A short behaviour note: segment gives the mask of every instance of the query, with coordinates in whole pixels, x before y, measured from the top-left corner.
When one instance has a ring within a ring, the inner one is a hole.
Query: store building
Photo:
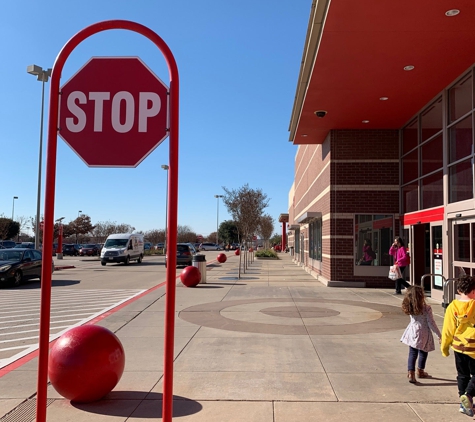
[[[290,141],[297,146],[294,182],[289,193],[288,242],[295,260],[325,284],[336,286],[392,287],[395,283],[387,278],[392,259],[387,252],[396,235],[401,236],[410,250],[411,264],[406,270],[406,278],[413,284],[423,283],[434,299],[441,299],[444,280],[459,276],[461,269],[475,276],[474,123],[475,1],[457,0],[448,7],[444,0],[397,1],[375,0],[313,0],[290,124]],[[365,240],[370,242],[375,254],[370,265],[359,265]]]

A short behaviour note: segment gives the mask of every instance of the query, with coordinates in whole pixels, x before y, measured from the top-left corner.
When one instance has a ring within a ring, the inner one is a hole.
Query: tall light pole
[[[42,157],[43,129],[44,103],[44,96],[45,84],[48,80],[51,75],[52,69],[43,70],[40,66],[34,65],[28,65],[27,68],[27,73],[37,76],[38,81],[42,82],[41,116],[40,121],[39,155],[38,174],[37,201],[37,206],[35,228],[35,249],[39,249],[39,234],[40,212],[41,190]]]
[[[167,171],[166,193],[166,200],[165,219],[164,239],[164,249],[163,247],[164,254],[166,254],[166,250],[167,244],[166,245],[167,239],[167,226],[168,222],[167,220],[168,204],[168,177],[169,171],[168,173],[169,167],[170,166],[163,164],[165,165],[161,165],[161,168]]]
[[[62,246],[63,229],[62,228],[62,220],[66,217],[62,217],[56,220],[59,226],[58,235],[58,240],[56,253],[57,259],[63,259]]]
[[[78,244],[78,236],[77,223],[76,226],[76,244]],[[78,214],[77,220],[79,219],[80,215],[83,212],[80,210],[79,209]]]
[[[12,221],[14,221],[14,208],[15,200],[19,198],[17,196],[13,196],[13,200],[12,211]]]
[[[219,242],[218,234],[219,226],[219,198],[223,198],[223,195],[214,195],[217,200],[217,222],[216,239],[216,243],[218,246]]]

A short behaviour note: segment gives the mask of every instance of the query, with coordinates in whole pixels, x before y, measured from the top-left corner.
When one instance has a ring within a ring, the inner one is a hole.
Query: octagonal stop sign
[[[153,151],[168,135],[168,87],[137,57],[97,58],[91,59],[73,76],[61,88],[59,115],[59,135],[80,157],[89,167],[135,167]]]

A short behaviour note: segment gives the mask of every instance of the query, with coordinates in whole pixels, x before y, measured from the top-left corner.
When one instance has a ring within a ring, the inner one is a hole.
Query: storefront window
[[[471,74],[470,74],[452,87],[449,91],[449,124],[455,121],[464,115],[472,109],[472,78]]]
[[[443,127],[442,114],[442,98],[439,98],[437,101],[430,105],[427,109],[422,112],[421,117],[421,141],[423,142],[428,139],[432,137],[439,132],[441,132]]]
[[[402,165],[403,185],[418,178],[418,151],[417,149],[402,158]]]
[[[430,208],[443,205],[443,175],[442,171],[441,171],[424,178],[423,177],[421,185],[422,187],[422,201],[421,208],[424,209]]]
[[[322,259],[322,218],[318,218],[314,220],[309,224],[309,254],[310,258],[321,261]]]
[[[413,149],[417,146],[418,142],[418,123],[416,119],[403,129],[402,138],[402,142],[403,148],[402,154],[405,154]]]
[[[455,226],[454,231],[454,261],[470,262],[470,224],[460,224]]]
[[[379,215],[357,214],[355,217],[355,237],[354,241],[355,247],[355,265],[382,266],[386,266],[390,265],[390,257],[388,252],[393,240],[394,226],[394,220],[393,215]],[[364,248],[367,252],[365,255]]]
[[[472,160],[469,159],[453,165],[449,169],[449,202],[452,203],[473,198],[473,171]]]
[[[472,153],[472,118],[473,117],[469,116],[455,125],[449,129],[449,164],[459,160],[471,155]]]
[[[443,138],[441,134],[433,139],[427,142],[421,146],[421,160],[422,176],[426,175],[440,169],[442,169],[443,165]]]
[[[403,198],[403,212],[406,213],[416,211],[418,210],[418,184],[419,183],[415,182],[409,185],[403,186],[402,190]]]

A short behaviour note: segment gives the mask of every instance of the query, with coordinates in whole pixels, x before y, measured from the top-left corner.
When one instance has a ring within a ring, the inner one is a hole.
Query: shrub
[[[255,257],[259,257],[274,258],[278,259],[278,255],[277,254],[274,250],[270,249],[262,249],[255,252]]]

